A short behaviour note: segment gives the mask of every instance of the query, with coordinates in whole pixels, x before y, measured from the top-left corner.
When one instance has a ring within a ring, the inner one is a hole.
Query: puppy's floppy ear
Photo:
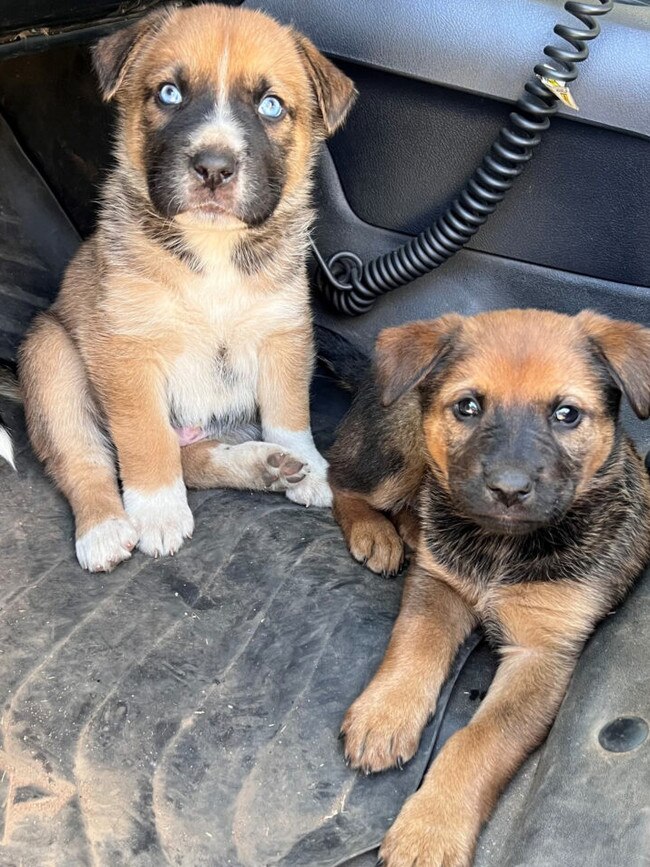
[[[320,52],[308,38],[301,34],[294,31],[294,37],[312,85],[323,121],[324,129],[326,136],[331,136],[343,123],[357,96],[357,92],[352,81]]]
[[[98,78],[103,99],[107,102],[113,98],[122,84],[129,69],[147,38],[159,29],[169,14],[166,10],[156,10],[138,21],[103,38],[92,47],[92,57],[94,68]]]
[[[453,314],[430,321],[415,322],[382,331],[378,336],[375,348],[375,371],[380,390],[382,404],[387,407],[416,386],[429,374],[441,366],[448,357],[454,341],[462,328],[463,316]]]
[[[642,419],[648,419],[650,415],[650,329],[634,323],[612,319],[589,311],[583,311],[577,318],[597,351],[607,366],[615,382],[627,398],[636,415]]]

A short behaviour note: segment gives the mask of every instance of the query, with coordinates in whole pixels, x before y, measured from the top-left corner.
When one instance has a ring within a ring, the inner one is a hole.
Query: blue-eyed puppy
[[[315,448],[310,429],[309,392],[313,355],[306,259],[312,167],[320,142],[341,124],[354,98],[353,84],[304,37],[258,12],[210,4],[159,11],[101,40],[93,52],[102,95],[117,104],[116,162],[103,190],[97,232],[82,245],[67,271],[58,298],[50,310],[37,319],[21,350],[20,364],[29,433],[37,453],[70,502],[76,520],[76,550],[80,565],[92,571],[108,570],[129,556],[135,545],[151,556],[175,553],[194,528],[185,488],[223,486],[281,491],[296,503],[324,506],[331,504],[325,461]]]

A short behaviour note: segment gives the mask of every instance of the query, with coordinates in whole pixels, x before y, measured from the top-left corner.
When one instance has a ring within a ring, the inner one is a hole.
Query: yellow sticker
[[[567,107],[577,111],[579,110],[577,105],[571,94],[567,85],[554,79],[541,76],[538,76],[546,88]]]

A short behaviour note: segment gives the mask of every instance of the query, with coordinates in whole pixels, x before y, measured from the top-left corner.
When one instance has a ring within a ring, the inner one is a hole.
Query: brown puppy
[[[258,12],[211,5],[155,12],[136,24],[103,39],[95,48],[94,60],[104,98],[117,101],[116,165],[106,184],[96,233],[83,245],[69,267],[56,303],[38,319],[22,347],[20,366],[29,432],[35,449],[70,502],[75,515],[78,559],[90,571],[107,570],[128,557],[135,544],[152,556],[174,553],[194,530],[185,487],[223,486],[279,490],[302,505],[330,505],[325,462],[314,446],[309,423],[309,387],[313,359],[306,254],[312,167],[319,143],[342,123],[354,97],[354,85],[305,38]],[[114,449],[123,490],[120,495]]]
[[[418,547],[406,580],[402,604],[385,658],[371,683],[348,711],[342,726],[346,754],[353,767],[375,772],[411,759],[460,643],[478,623],[500,650],[501,663],[492,686],[472,722],[446,742],[417,793],[408,800],[383,842],[380,854],[387,867],[460,867],[471,863],[477,836],[499,793],[527,755],[544,738],[563,697],[580,649],[597,622],[621,601],[650,556],[650,484],[643,464],[617,420],[622,390],[641,419],[650,416],[650,329],[585,312],[573,318],[549,312],[511,310],[464,318],[456,315],[386,330],[378,338],[374,380],[358,396],[329,457],[335,511],[353,555],[377,571],[394,572],[402,560],[403,544],[394,524]],[[421,531],[413,540],[413,520],[403,518],[418,503]]]

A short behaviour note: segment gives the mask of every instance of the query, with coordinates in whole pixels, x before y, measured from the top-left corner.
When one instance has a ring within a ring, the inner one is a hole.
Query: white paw
[[[138,540],[138,534],[131,522],[126,518],[112,518],[97,524],[76,540],[76,554],[80,565],[85,569],[91,572],[108,572],[121,562],[131,557],[131,553]]]
[[[133,489],[125,488],[123,495],[125,509],[139,533],[138,548],[148,555],[154,557],[174,554],[179,550],[185,539],[191,537],[194,527],[194,520],[187,501],[186,490],[181,478],[173,484],[150,493],[145,493]]]
[[[325,474],[321,472],[313,472],[309,467],[304,479],[286,490],[286,494],[287,498],[294,502],[305,506],[326,507],[331,507],[332,503],[332,493]]]
[[[220,444],[213,447],[212,456],[216,473],[231,486],[257,490],[284,491],[290,486],[299,482],[304,478],[303,461],[294,457],[280,446],[260,441],[250,441],[235,445]]]
[[[292,501],[305,506],[330,507],[332,503],[332,494],[327,479],[328,464],[316,448],[310,430],[300,431],[290,431],[279,428],[265,428],[264,433],[265,439],[270,442],[277,442],[304,463],[303,471],[306,477],[286,490],[286,496]]]

